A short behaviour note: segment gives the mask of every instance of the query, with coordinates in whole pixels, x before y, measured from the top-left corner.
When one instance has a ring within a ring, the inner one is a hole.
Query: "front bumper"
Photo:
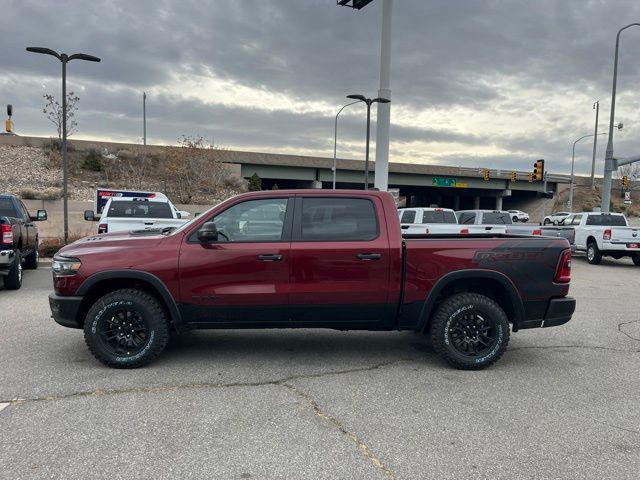
[[[78,317],[79,310],[83,299],[83,297],[77,296],[60,296],[52,292],[49,296],[49,302],[53,319],[59,324],[66,327],[79,329],[83,328],[81,321]]]
[[[518,329],[536,328],[558,326],[567,323],[572,317],[575,310],[576,300],[571,297],[563,297],[561,298],[555,298],[550,300],[543,319],[527,320],[519,323]]]
[[[0,250],[0,275],[6,275],[14,262],[15,256],[15,252],[12,250]]]

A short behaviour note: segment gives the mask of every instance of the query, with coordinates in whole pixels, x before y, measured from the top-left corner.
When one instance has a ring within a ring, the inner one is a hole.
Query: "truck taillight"
[[[98,227],[98,234],[107,233],[108,231],[108,224],[104,223],[100,223]]]
[[[1,227],[2,241],[3,244],[13,244],[13,235],[12,226],[9,224],[4,224],[0,226]]]
[[[468,228],[464,228],[460,230],[460,234],[465,235],[469,234],[469,230]]]
[[[532,234],[535,236],[538,235],[536,236],[541,236],[542,234],[542,230],[540,229],[534,229]]]
[[[603,235],[603,240],[611,240],[611,229],[609,228],[607,229],[605,229]]]
[[[553,280],[557,283],[569,283],[571,279],[571,251],[568,249],[562,252],[560,257],[556,271],[555,280]]]

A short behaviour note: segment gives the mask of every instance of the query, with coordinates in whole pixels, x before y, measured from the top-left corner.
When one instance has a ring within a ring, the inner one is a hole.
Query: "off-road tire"
[[[105,365],[114,368],[136,368],[147,364],[154,360],[166,347],[169,337],[169,326],[165,311],[156,297],[144,291],[136,289],[121,289],[107,294],[97,300],[87,313],[84,324],[84,338],[89,349],[96,359]],[[129,356],[115,352],[106,343],[100,332],[104,322],[108,322],[116,312],[123,309],[130,310],[139,313],[146,323],[148,330],[144,344],[140,351],[134,355]]]
[[[483,295],[474,293],[454,294],[441,303],[431,321],[430,336],[432,344],[436,352],[453,367],[466,370],[477,370],[485,368],[493,364],[502,356],[508,345],[510,331],[507,316],[500,306],[493,300]],[[458,317],[470,313],[477,313],[488,319],[493,325],[495,333],[495,341],[491,343],[489,352],[479,357],[464,354],[454,347],[451,335],[451,325]]]
[[[602,254],[598,247],[596,243],[593,240],[588,243],[586,253],[587,260],[589,264],[597,265],[601,263],[602,258]]]
[[[34,270],[38,268],[39,254],[39,243],[37,240],[36,242],[34,251],[27,255],[24,260],[24,269]]]
[[[21,288],[22,284],[22,264],[21,257],[19,251],[14,252],[14,262],[12,266],[4,280],[4,285],[7,290],[17,290]]]
[[[635,266],[640,266],[640,254],[635,254],[632,256],[632,260]]]

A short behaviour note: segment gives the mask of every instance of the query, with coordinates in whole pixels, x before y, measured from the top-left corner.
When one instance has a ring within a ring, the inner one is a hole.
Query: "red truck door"
[[[231,206],[206,221],[215,221],[219,234],[218,242],[202,243],[197,239],[197,231],[192,232],[183,242],[179,259],[180,297],[186,322],[205,326],[209,324],[228,324],[233,327],[287,323],[289,319],[288,301],[290,266],[290,235],[292,219],[293,199],[276,197],[242,201]]]
[[[296,197],[296,201],[291,248],[291,292],[290,299],[292,320],[300,325],[311,326],[315,324],[325,327],[333,323],[337,327],[367,328],[386,325],[395,320],[395,307],[388,304],[388,295],[390,260],[390,247],[380,198],[368,196],[339,197],[318,195]]]

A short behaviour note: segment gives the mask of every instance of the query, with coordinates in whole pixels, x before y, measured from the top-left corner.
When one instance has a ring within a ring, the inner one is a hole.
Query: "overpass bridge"
[[[518,171],[516,181],[511,180],[511,170],[490,169],[490,180],[483,180],[483,168],[472,168],[390,162],[389,167],[389,188],[399,188],[401,197],[405,197],[408,206],[436,204],[456,209],[473,208],[508,208],[508,205],[546,194],[555,194],[560,183],[569,183],[569,176],[548,174],[546,182],[528,182],[528,171]],[[276,185],[280,188],[332,188],[332,174],[333,158],[243,152],[219,151],[220,160],[240,166],[240,175],[247,179],[256,173],[262,180],[264,188],[272,188]],[[337,188],[364,188],[364,161],[337,159]],[[370,163],[370,184],[373,185],[375,162]]]

